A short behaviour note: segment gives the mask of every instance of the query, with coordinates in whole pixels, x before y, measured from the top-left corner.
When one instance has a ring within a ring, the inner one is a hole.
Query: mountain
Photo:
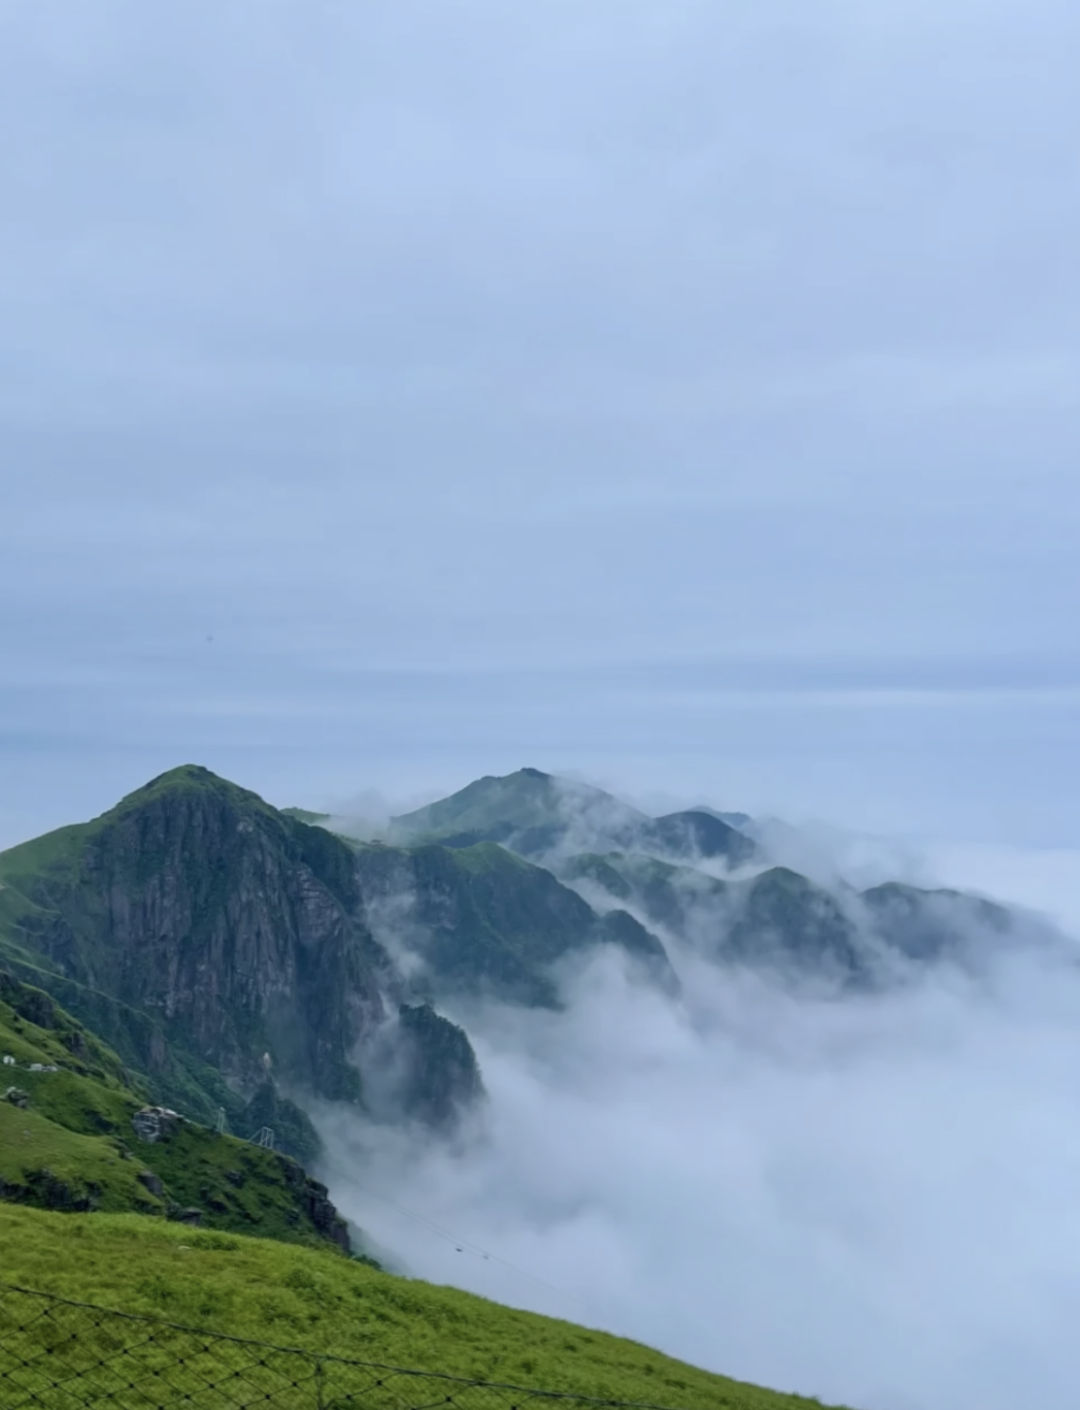
[[[391,820],[391,838],[403,842],[439,842],[449,846],[467,846],[486,841],[512,844],[514,849],[530,854],[546,852],[562,842],[575,826],[583,833],[609,834],[630,831],[649,822],[647,817],[598,788],[549,775],[533,768],[524,768],[504,777],[485,776],[445,799]]]
[[[719,811],[708,806],[698,804],[694,811],[704,812],[739,830],[751,830],[755,821],[752,816],[743,812]]]
[[[210,1123],[220,1108],[238,1121],[271,1075],[277,1128],[294,1133],[295,1153],[310,1159],[298,1108],[308,1096],[365,1105],[365,1073],[385,1088],[378,1070],[393,1064],[425,1075],[398,1085],[402,1114],[444,1125],[477,1100],[483,1084],[466,1036],[437,1011],[439,1005],[490,995],[509,1003],[557,1005],[558,966],[601,946],[618,946],[642,975],[673,993],[679,987],[663,939],[691,944],[714,960],[863,981],[886,961],[927,962],[969,953],[972,934],[1009,935],[1010,913],[974,898],[889,884],[860,893],[842,886],[827,890],[786,867],[732,875],[727,865],[751,860],[754,843],[706,808],[651,818],[600,790],[530,769],[478,780],[456,794],[393,821],[394,843],[359,843],[286,811],[198,766],[187,765],[157,778],[90,823],[69,826],[0,854],[0,957],[13,973],[45,989],[151,1082],[157,1098]],[[422,1023],[401,1015],[427,1002]],[[704,869],[717,858],[725,865],[720,876]]]
[[[545,857],[549,854],[614,849],[634,850],[681,858],[723,859],[734,866],[751,860],[757,853],[756,843],[711,810],[693,809],[653,818],[593,786],[525,768],[506,776],[481,778],[447,798],[391,820],[391,840],[408,843],[439,842],[448,847],[463,847],[486,841],[499,843],[527,857]]]
[[[909,959],[922,962],[938,960],[946,956],[979,958],[978,952],[1010,938],[1016,928],[1016,919],[1006,908],[981,898],[946,889],[926,889],[890,882],[862,891],[859,898],[870,915],[872,927],[883,941]]]
[[[514,1003],[557,1004],[553,964],[597,945],[616,945],[669,989],[675,979],[662,943],[631,915],[599,914],[548,871],[491,842],[468,846],[357,844],[270,807],[258,796],[191,764],[158,777],[92,822],[70,826],[0,853],[0,956],[12,972],[50,992],[148,1079],[157,1099],[210,1123],[222,1107],[231,1121],[256,1122],[268,1073],[275,1079],[275,1116],[256,1123],[300,1133],[299,1108],[309,1096],[365,1105],[364,1070],[382,1083],[373,1066],[415,1069],[417,1077],[399,1084],[400,1114],[445,1126],[477,1099],[483,1084],[466,1035],[430,1006],[421,1020],[402,1016],[419,1001],[489,993]],[[297,1134],[296,1154],[311,1155]]]
[[[156,778],[92,822],[68,826],[0,854],[0,962],[27,1004],[54,1005],[60,1027],[98,1066],[82,1073],[68,1055],[43,1091],[30,1091],[26,1128],[49,1159],[0,1170],[7,1198],[147,1209],[186,1200],[224,1220],[261,1220],[273,1231],[297,1201],[321,1199],[298,1164],[251,1172],[249,1143],[228,1157],[249,1193],[270,1182],[261,1205],[222,1185],[217,1122],[243,1137],[269,1127],[281,1155],[317,1165],[320,1143],[304,1110],[313,1100],[348,1103],[378,1122],[415,1122],[444,1133],[485,1100],[483,1079],[467,1031],[442,1013],[489,996],[504,1003],[557,1008],[568,967],[605,948],[620,953],[640,979],[674,996],[680,984],[669,954],[687,946],[710,962],[843,989],[894,981],[911,967],[946,961],[977,963],[1016,932],[1012,914],[979,898],[888,883],[862,892],[840,885],[827,889],[786,867],[761,867],[752,841],[705,808],[651,818],[601,791],[531,770],[475,782],[458,794],[393,821],[393,842],[360,842],[333,834],[324,815],[277,811],[254,793],[188,764]],[[139,1103],[170,1107],[187,1118],[146,1168],[155,1183],[136,1188],[115,1144]],[[79,1184],[74,1169],[98,1171]],[[0,1111],[10,1127],[15,1106]]]
[[[747,880],[723,881],[692,867],[674,865],[642,854],[611,853],[606,855],[588,854],[570,859],[562,873],[600,906],[600,891],[641,913],[661,930],[674,934],[717,962],[733,963],[795,975],[813,975],[847,982],[863,974],[867,961],[856,926],[833,895],[787,868],[770,868]]]
[[[560,867],[559,874],[601,909],[604,893],[609,898],[642,913],[649,923],[665,929],[684,939],[689,938],[697,920],[705,914],[718,912],[729,896],[729,883],[690,866],[676,864],[642,853],[613,852],[608,854],[584,853],[568,858]]]
[[[867,966],[867,955],[861,944],[857,928],[836,897],[802,875],[781,867],[772,868],[757,876],[733,895],[733,920],[718,945],[723,957],[741,962],[848,982],[862,978]]]
[[[893,881],[860,891],[840,883],[830,891],[787,867],[771,867],[749,878],[722,880],[692,866],[677,865],[641,853],[582,853],[564,860],[558,874],[599,910],[614,904],[640,916],[662,936],[677,938],[719,962],[777,971],[791,977],[826,978],[843,983],[894,982],[903,963],[928,964],[947,960],[968,965],[984,963],[990,953],[1019,935],[1019,920],[1010,910],[980,898],[951,890],[925,890]],[[1022,932],[1029,944],[1052,943],[1052,936],[1029,927]]]
[[[11,1021],[0,1033],[19,1077],[11,1101],[0,1102],[0,1198],[68,1210],[183,1211],[211,1227],[348,1243],[325,1190],[292,1159],[318,1163],[320,1142],[303,1109],[311,1099],[350,1102],[380,1121],[418,1121],[437,1131],[449,1130],[485,1093],[468,1033],[438,1012],[431,999],[491,994],[505,1001],[553,1006],[560,1002],[552,966],[597,946],[619,946],[649,979],[671,990],[676,982],[663,945],[638,920],[615,906],[598,913],[550,872],[495,844],[393,846],[350,843],[197,766],[187,765],[156,778],[89,823],[68,826],[0,854],[0,951]],[[180,1115],[157,1118],[162,1138],[142,1150],[132,1120],[143,1107],[170,1108]],[[247,1139],[268,1128],[277,1150],[260,1150]]]
[[[329,1100],[362,1101],[362,1081],[353,1057],[358,1044],[387,1017],[381,979],[392,966],[365,926],[353,850],[325,830],[285,817],[253,794],[196,766],[184,766],[154,780],[91,823],[68,827],[0,854],[0,953],[10,968],[48,989],[155,1081],[157,1091],[207,1119],[220,1104],[235,1112],[272,1072],[291,1087]]]
[[[359,845],[356,855],[357,876],[364,901],[364,921],[386,949],[423,961],[418,985],[439,994],[491,995],[524,1004],[555,1005],[558,993],[551,967],[562,959],[600,944],[615,943],[668,984],[674,977],[661,942],[628,914],[619,922],[599,915],[573,890],[559,882],[553,874],[490,842],[455,848],[433,845],[402,848],[379,844]]]

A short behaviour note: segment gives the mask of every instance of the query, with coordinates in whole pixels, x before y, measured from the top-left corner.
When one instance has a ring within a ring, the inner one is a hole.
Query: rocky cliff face
[[[66,976],[160,1018],[165,1033],[243,1087],[261,1080],[268,1065],[327,1098],[357,1099],[360,1081],[348,1057],[366,1027],[379,1020],[383,1011],[373,968],[373,943],[356,913],[357,896],[349,847],[322,831],[283,818],[251,794],[197,768],[184,768],[153,782],[93,823],[6,853],[7,872],[35,909],[25,920],[25,932]]]
[[[278,1091],[363,1102],[358,1055],[413,1074],[400,1088],[403,1113],[443,1124],[482,1088],[468,1038],[415,999],[487,991],[524,1003],[555,1003],[552,963],[597,943],[618,945],[655,973],[671,978],[663,945],[628,914],[597,916],[585,901],[548,872],[492,844],[454,851],[441,846],[358,848],[324,830],[273,810],[255,795],[190,765],[151,782],[97,820],[49,835],[0,855],[8,917],[0,917],[0,945],[13,965],[42,964],[44,984],[158,1083],[159,1092],[209,1121],[221,1104],[235,1129],[254,1120],[273,1095],[277,1119],[258,1123],[296,1130],[296,1152],[311,1157],[303,1121]]]
[[[473,1050],[464,1030],[436,1013],[430,1004],[401,1005],[398,1017],[403,1061],[401,1099],[402,1108],[409,1115],[436,1129],[445,1129],[454,1125],[462,1111],[472,1107],[483,1095],[483,1086]]]

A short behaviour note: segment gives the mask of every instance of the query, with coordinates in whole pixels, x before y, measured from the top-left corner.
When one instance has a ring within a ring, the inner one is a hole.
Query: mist
[[[560,973],[566,1007],[558,1013],[482,1002],[447,1011],[468,1029],[481,1063],[489,1100],[474,1124],[449,1143],[323,1111],[320,1119],[333,1198],[396,1270],[632,1337],[679,1357],[739,1378],[872,1410],[1004,1410],[1024,1403],[1069,1404],[1080,1388],[1073,1342],[1080,1306],[1080,980],[1071,953],[1019,946],[1000,952],[981,973],[946,964],[914,971],[898,987],[856,997],[805,990],[716,963],[665,936],[683,988],[674,1000],[639,980],[610,948]]]

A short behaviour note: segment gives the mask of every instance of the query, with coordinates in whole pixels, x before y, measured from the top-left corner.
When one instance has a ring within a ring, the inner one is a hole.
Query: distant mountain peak
[[[505,776],[484,776],[444,799],[392,820],[392,838],[401,843],[434,842],[458,848],[494,841],[529,858],[542,859],[575,852],[607,851],[627,848],[685,859],[694,857],[723,858],[735,866],[751,859],[756,853],[755,843],[711,811],[697,808],[655,819],[596,786],[578,780],[566,779],[527,767]]]

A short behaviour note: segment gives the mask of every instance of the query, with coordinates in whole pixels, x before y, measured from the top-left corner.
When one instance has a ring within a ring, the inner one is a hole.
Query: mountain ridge
[[[401,843],[438,842],[451,847],[463,847],[486,841],[499,843],[525,856],[541,860],[553,853],[587,849],[574,843],[586,835],[626,849],[653,850],[676,857],[722,858],[735,867],[758,856],[757,843],[712,810],[692,808],[653,818],[598,787],[548,774],[534,768],[524,768],[505,776],[485,776],[444,799],[391,819],[389,840]]]
[[[43,990],[114,1050],[148,1096],[210,1126],[221,1112],[233,1128],[269,1126],[299,1158],[318,1162],[317,1140],[303,1109],[313,1100],[344,1103],[376,1122],[412,1122],[447,1134],[486,1101],[483,1078],[467,1030],[440,1011],[465,999],[559,1009],[567,976],[596,953],[616,953],[631,977],[678,1000],[681,985],[673,958],[688,947],[710,963],[754,968],[780,982],[826,984],[840,993],[895,982],[905,966],[972,961],[1013,934],[1012,913],[980,898],[887,882],[862,892],[840,885],[830,890],[754,851],[731,853],[728,824],[704,808],[651,818],[586,785],[568,785],[576,811],[568,817],[566,782],[532,769],[484,780],[402,819],[412,840],[362,842],[337,836],[316,815],[276,809],[256,794],[193,764],[160,774],[88,823],[69,825],[0,853],[0,961],[17,979]],[[476,832],[499,832],[503,839],[470,840],[457,830],[464,821]],[[544,836],[542,855],[524,856],[515,846]]]

